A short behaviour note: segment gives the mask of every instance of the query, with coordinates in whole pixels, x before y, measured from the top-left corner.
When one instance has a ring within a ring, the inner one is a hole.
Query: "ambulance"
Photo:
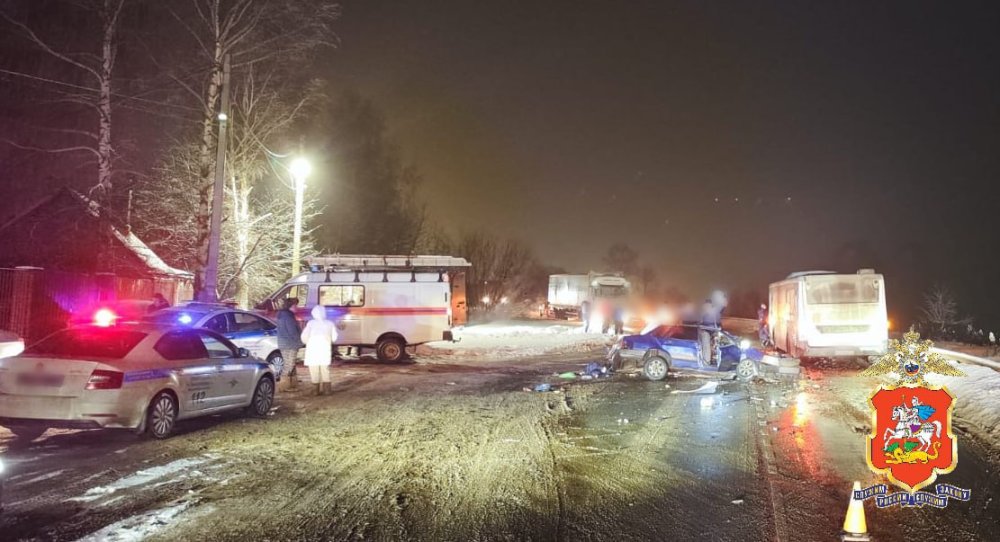
[[[406,358],[406,348],[432,341],[452,340],[452,328],[466,322],[465,272],[472,265],[463,258],[448,256],[328,255],[306,258],[310,270],[290,279],[277,291],[257,305],[257,309],[271,315],[282,307],[287,298],[299,299],[296,315],[303,323],[308,320],[311,309],[318,305],[325,307],[328,317],[335,322],[338,330],[337,346],[358,348],[360,352],[373,351],[380,361],[397,362]]]

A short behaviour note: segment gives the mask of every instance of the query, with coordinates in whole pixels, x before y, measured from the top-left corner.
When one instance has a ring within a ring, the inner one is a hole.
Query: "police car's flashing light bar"
[[[177,319],[177,320],[180,324],[187,325],[191,324],[193,320],[191,316],[190,315],[186,313],[182,313]]]
[[[94,316],[94,325],[101,327],[108,327],[114,324],[118,317],[111,309],[105,308],[97,310]]]

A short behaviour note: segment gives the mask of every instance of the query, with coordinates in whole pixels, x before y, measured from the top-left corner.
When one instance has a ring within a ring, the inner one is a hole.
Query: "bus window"
[[[878,282],[873,280],[844,279],[839,277],[838,279],[810,282],[806,286],[806,293],[807,303],[811,305],[823,304],[879,303],[879,289]]]

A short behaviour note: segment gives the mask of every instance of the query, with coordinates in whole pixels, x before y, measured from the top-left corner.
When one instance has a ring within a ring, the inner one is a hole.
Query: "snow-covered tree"
[[[235,299],[243,307],[272,292],[289,277],[293,237],[294,195],[285,164],[289,159],[275,154],[269,147],[287,147],[291,138],[287,132],[303,106],[304,98],[290,103],[279,93],[273,74],[258,76],[249,70],[234,89],[224,204],[224,215],[220,248],[219,299]],[[199,225],[196,213],[199,203],[199,187],[200,147],[196,144],[178,144],[153,178],[140,184],[136,196],[135,225],[141,236],[164,256],[182,266],[195,269],[199,263],[198,245]],[[306,197],[304,219],[307,223],[315,214],[315,197]],[[302,252],[307,254],[313,251],[311,231],[304,234]]]

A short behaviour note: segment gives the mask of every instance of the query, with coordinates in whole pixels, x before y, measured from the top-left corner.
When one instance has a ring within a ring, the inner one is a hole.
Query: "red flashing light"
[[[117,319],[117,315],[111,310],[106,308],[102,308],[97,311],[94,316],[94,324],[103,327],[108,327],[114,324],[115,320]]]
[[[123,372],[100,370],[94,370],[87,384],[85,390],[120,389],[122,387],[123,379]]]

